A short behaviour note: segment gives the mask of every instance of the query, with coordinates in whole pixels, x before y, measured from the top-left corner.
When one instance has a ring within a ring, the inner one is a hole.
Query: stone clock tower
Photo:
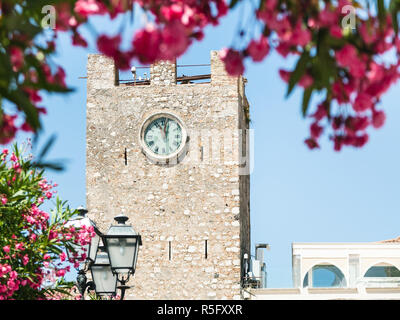
[[[122,212],[127,215],[134,229],[141,234],[143,242],[139,252],[136,272],[129,284],[134,287],[126,292],[126,299],[240,299],[241,281],[245,268],[243,256],[250,253],[249,175],[248,138],[248,104],[244,92],[245,79],[228,77],[216,51],[212,51],[210,83],[193,83],[177,78],[176,65],[169,62],[160,62],[150,67],[151,80],[125,84],[119,83],[118,74],[112,61],[101,55],[89,55],[87,69],[87,140],[86,171],[87,205],[90,216],[104,233],[115,217]]]

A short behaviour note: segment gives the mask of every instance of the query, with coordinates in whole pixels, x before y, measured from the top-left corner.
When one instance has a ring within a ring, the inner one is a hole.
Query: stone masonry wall
[[[115,85],[115,69],[112,61],[100,55],[89,55],[87,71],[87,148],[86,179],[88,216],[98,224],[102,232],[106,232],[114,217],[122,212],[129,217],[129,222],[142,236],[143,244],[140,248],[136,272],[129,284],[135,286],[126,293],[126,299],[240,299],[241,266],[243,254],[250,251],[249,176],[240,176],[239,171],[239,150],[240,128],[247,128],[243,110],[244,83],[242,78],[228,78],[216,51],[211,51],[211,83],[176,85],[176,66],[170,63],[161,63],[151,67],[151,85],[133,86]],[[139,141],[139,129],[145,118],[159,110],[170,111],[181,118],[190,136],[188,152],[183,161],[175,165],[165,166],[151,163],[142,152]]]

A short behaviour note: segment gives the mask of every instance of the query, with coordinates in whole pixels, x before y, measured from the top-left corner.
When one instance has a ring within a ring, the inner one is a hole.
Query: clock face
[[[182,129],[179,123],[175,120],[171,118],[164,116],[160,116],[149,123],[144,132],[144,143],[151,151],[157,155],[163,156],[167,156],[174,153],[178,150],[182,143]]]

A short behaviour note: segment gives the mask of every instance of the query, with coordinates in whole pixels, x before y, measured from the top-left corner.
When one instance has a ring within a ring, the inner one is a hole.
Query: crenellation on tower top
[[[159,61],[151,65],[150,70],[150,85],[174,85],[176,84],[177,76],[176,61],[173,62],[169,61]]]
[[[226,71],[224,63],[221,59],[220,56],[220,51],[212,50],[210,54],[211,68],[211,84],[214,85],[227,84],[231,84],[236,85],[238,77],[234,77],[229,75]]]
[[[92,85],[94,88],[101,89],[111,88],[119,84],[119,73],[113,59],[105,56],[101,54],[89,54],[88,57],[87,69],[87,73],[88,85]]]

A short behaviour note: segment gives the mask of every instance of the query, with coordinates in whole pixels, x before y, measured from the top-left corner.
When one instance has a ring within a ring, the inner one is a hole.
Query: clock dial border
[[[184,124],[180,117],[173,113],[168,111],[161,111],[157,112],[154,112],[144,120],[140,128],[139,133],[139,138],[140,144],[142,151],[150,161],[157,163],[169,163],[173,160],[179,161],[179,159],[186,148],[188,137],[186,129]],[[150,149],[147,145],[145,141],[145,133],[147,128],[153,121],[163,117],[168,118],[176,122],[180,126],[181,130],[181,143],[177,150],[167,155],[163,155],[157,154]]]

